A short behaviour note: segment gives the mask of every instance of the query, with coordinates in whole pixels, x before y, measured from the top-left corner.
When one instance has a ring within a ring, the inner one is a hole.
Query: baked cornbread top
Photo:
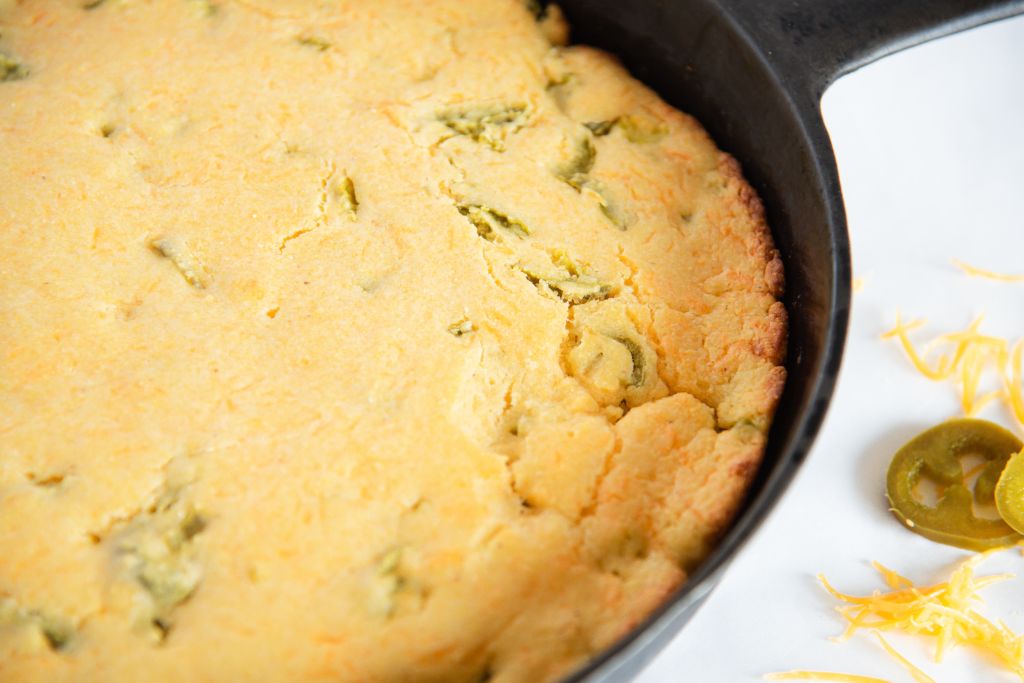
[[[571,46],[557,7],[538,17],[516,0],[74,0],[0,0],[0,608],[0,680],[62,682],[545,681],[566,673],[631,628],[687,577],[727,523],[757,465],[783,380],[782,271],[755,194],[693,119],[672,109],[600,51]]]

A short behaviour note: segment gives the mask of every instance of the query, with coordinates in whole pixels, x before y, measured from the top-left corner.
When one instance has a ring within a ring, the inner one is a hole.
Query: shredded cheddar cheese
[[[881,634],[875,631],[874,634],[882,646],[889,655],[907,669],[917,683],[937,683],[934,679],[907,659],[897,651],[883,638]]]
[[[894,328],[882,334],[882,339],[897,338],[911,362],[918,371],[926,377],[933,380],[944,380],[951,374],[950,359],[946,354],[940,357],[935,368],[930,368],[924,358],[920,356],[909,338],[908,333],[913,330],[921,327],[925,324],[925,320],[917,320],[907,323],[903,323],[898,312]]]
[[[916,683],[937,683],[934,679],[900,653],[881,635],[881,631],[891,631],[936,638],[934,660],[940,663],[946,651],[957,646],[967,646],[981,652],[1024,680],[1024,635],[1015,633],[1001,621],[993,621],[980,614],[974,607],[981,602],[979,591],[992,584],[1012,578],[1010,574],[975,577],[975,569],[989,555],[1007,548],[999,548],[975,555],[962,562],[952,573],[947,581],[929,586],[917,586],[908,578],[877,562],[871,563],[890,590],[884,593],[877,590],[866,596],[854,596],[837,591],[822,575],[818,577],[827,591],[843,603],[837,609],[847,621],[847,627],[838,640],[845,640],[861,630],[871,630],[886,653],[908,671]],[[885,683],[884,679],[848,673],[806,670],[792,670],[766,674],[765,680],[793,680],[832,681],[840,683]]]
[[[1024,282],[1024,275],[1005,274],[979,268],[958,260],[953,259],[953,264],[967,274],[971,276],[1006,282]]]
[[[914,583],[909,579],[888,568],[876,561],[872,561],[872,565],[879,573],[883,578],[888,586],[893,589],[899,589],[903,587],[910,587]]]
[[[904,577],[876,563],[875,566],[891,590],[885,594],[877,590],[867,596],[856,596],[843,593],[831,586],[823,576],[818,577],[828,592],[844,603],[837,608],[848,623],[842,638],[848,638],[860,630],[892,631],[929,636],[936,640],[934,659],[940,663],[947,650],[960,645],[971,647],[988,655],[1024,681],[1024,635],[1015,633],[1001,621],[993,621],[980,614],[973,606],[982,600],[977,592],[990,585],[1011,578],[1009,573],[975,578],[975,569],[993,550],[973,556],[961,563],[946,582],[924,587],[917,586]],[[927,683],[932,680],[882,640],[883,647],[912,673],[919,683]]]
[[[976,318],[966,329],[940,335],[919,350],[910,339],[909,333],[925,325],[924,319],[904,323],[897,313],[896,326],[881,335],[883,339],[895,338],[900,344],[911,363],[919,373],[934,381],[950,381],[958,385],[963,413],[970,418],[994,401],[1002,401],[1020,424],[1024,428],[1024,387],[1022,383],[1022,355],[1024,351],[1024,339],[1018,340],[1012,347],[1007,339],[981,333],[979,329],[983,318]],[[1001,389],[980,394],[983,377],[993,371],[998,378]],[[932,351],[940,351],[934,361],[928,362]]]

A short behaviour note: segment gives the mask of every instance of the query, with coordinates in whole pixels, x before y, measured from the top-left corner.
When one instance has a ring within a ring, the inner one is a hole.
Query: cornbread
[[[602,51],[566,45],[568,29],[556,6],[541,10],[511,0],[0,0],[0,680],[60,682],[539,682],[563,676],[632,628],[687,578],[728,523],[757,467],[784,378],[783,274],[756,195],[696,122],[663,102]]]

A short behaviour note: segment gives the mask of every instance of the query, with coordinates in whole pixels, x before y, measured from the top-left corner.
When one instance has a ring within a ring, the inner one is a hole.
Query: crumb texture
[[[781,268],[756,195],[696,121],[665,104],[604,52],[567,44],[568,28],[556,7],[539,10],[517,0],[0,0],[0,662],[4,683],[435,682],[533,683],[562,677],[635,625],[684,581],[725,529],[757,467],[784,379],[786,327]]]

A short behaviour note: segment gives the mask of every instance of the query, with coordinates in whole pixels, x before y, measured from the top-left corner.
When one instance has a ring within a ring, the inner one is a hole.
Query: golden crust
[[[107,0],[94,6],[25,0],[0,4],[0,52],[22,65],[1,83],[0,264],[0,673],[3,681],[544,681],[564,674],[637,624],[685,579],[725,530],[755,472],[785,377],[786,317],[782,268],[756,194],[694,119],[671,108],[599,50],[562,46],[569,32],[557,8],[537,19],[517,1]]]

